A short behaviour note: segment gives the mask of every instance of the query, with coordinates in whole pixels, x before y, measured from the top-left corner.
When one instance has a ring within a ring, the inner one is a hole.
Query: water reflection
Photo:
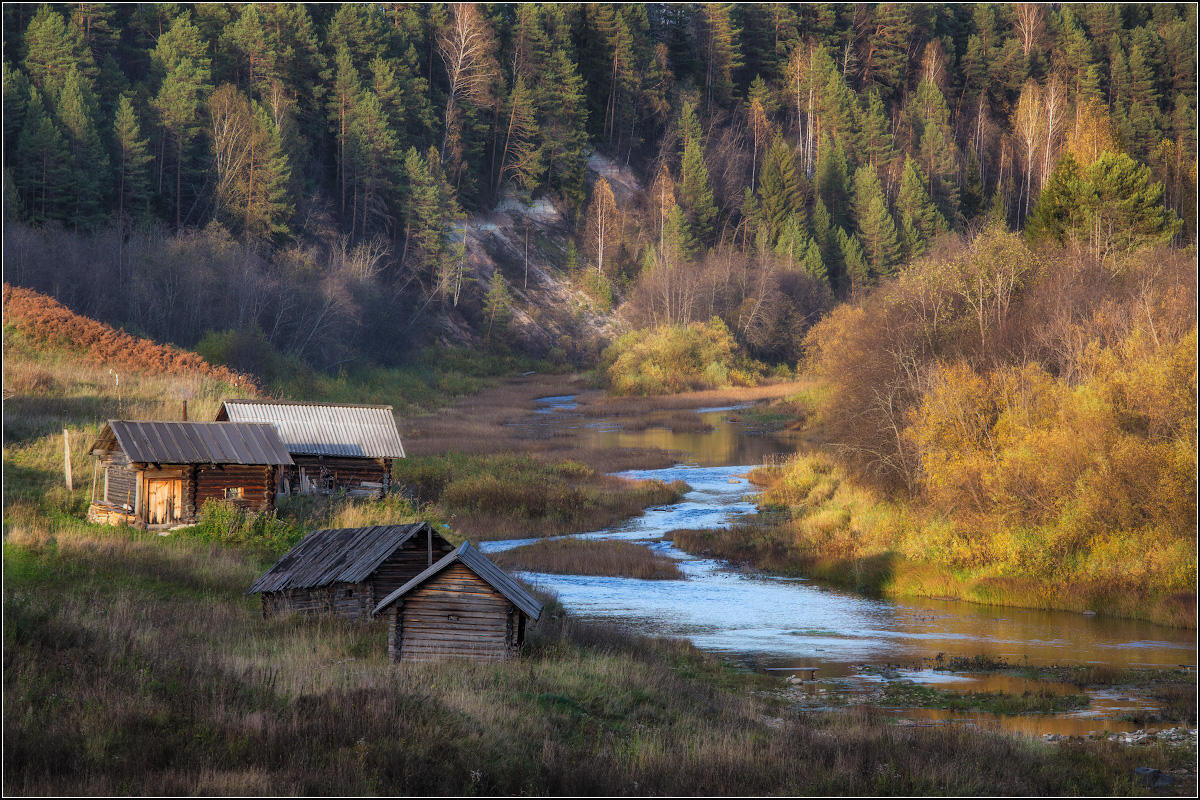
[[[702,466],[719,466],[733,464],[760,464],[772,456],[794,450],[784,439],[775,436],[747,434],[742,424],[728,421],[728,411],[737,406],[731,406],[706,410],[699,414],[701,420],[713,428],[707,432],[675,432],[658,426],[636,431],[628,431],[621,428],[619,422],[611,421],[582,427],[577,432],[581,445],[591,448],[621,448],[638,449],[655,448],[686,453],[689,461]]]

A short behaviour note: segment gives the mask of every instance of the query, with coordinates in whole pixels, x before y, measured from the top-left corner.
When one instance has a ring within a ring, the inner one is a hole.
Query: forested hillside
[[[8,279],[52,293],[81,312],[184,347],[229,329],[320,369],[405,358],[412,345],[436,340],[503,346],[511,319],[542,332],[516,338],[523,349],[588,360],[609,308],[633,328],[722,320],[738,346],[757,359],[795,364],[806,329],[833,303],[863,292],[945,239],[969,235],[989,220],[1059,244],[1080,246],[1102,261],[1147,244],[1183,245],[1195,239],[1196,12],[1193,5],[606,4],[81,4],[5,4],[4,13],[5,262]]]

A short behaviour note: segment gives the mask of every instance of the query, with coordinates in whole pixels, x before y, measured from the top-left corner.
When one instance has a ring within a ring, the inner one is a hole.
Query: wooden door
[[[182,481],[177,479],[149,479],[147,488],[148,506],[148,524],[164,524],[179,521],[181,516],[182,494]]]

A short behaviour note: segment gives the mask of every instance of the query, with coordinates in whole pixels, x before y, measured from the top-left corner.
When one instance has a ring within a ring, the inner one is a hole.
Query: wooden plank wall
[[[462,564],[453,564],[405,597],[401,611],[395,617],[391,627],[396,629],[392,636],[398,645],[392,648],[394,658],[406,661],[425,661],[451,657],[463,657],[484,660],[503,659],[515,654],[518,646],[511,603]]]
[[[119,451],[109,454],[100,460],[105,469],[106,481],[105,502],[117,505],[127,504],[132,507],[136,500],[136,491],[137,471],[133,469],[124,453]]]

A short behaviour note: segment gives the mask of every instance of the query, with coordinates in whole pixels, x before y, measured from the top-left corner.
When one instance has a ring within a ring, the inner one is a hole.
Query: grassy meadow
[[[242,593],[266,563],[250,549],[177,534],[169,536],[41,520],[7,525],[4,545],[5,615],[5,792],[12,794],[198,793],[231,794],[514,794],[951,793],[1084,794],[1133,793],[1132,766],[1179,767],[1185,757],[1169,749],[1132,750],[1109,742],[1048,743],[960,727],[904,728],[869,709],[814,714],[791,711],[773,680],[737,671],[681,642],[637,638],[605,627],[577,623],[549,605],[520,660],[496,664],[391,665],[386,659],[382,624],[292,617],[263,619],[256,599]]]

